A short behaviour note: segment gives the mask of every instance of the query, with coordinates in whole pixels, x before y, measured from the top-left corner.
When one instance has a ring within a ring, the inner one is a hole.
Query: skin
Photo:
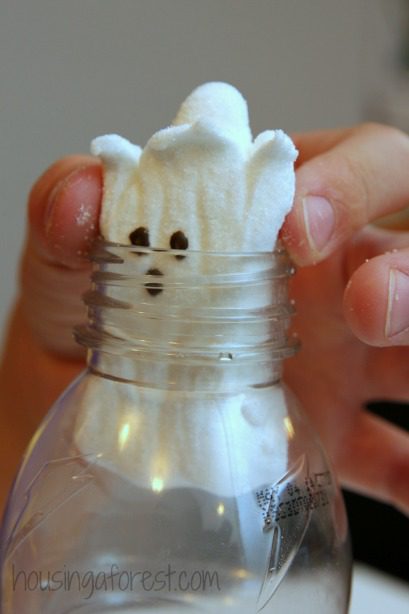
[[[402,333],[388,335],[390,283],[390,269],[409,276],[409,232],[376,228],[370,222],[385,214],[401,210],[409,204],[409,137],[393,128],[370,124],[343,130],[298,134],[293,137],[300,154],[297,164],[297,187],[294,207],[282,230],[282,238],[298,268],[290,288],[299,310],[293,322],[293,331],[302,339],[302,350],[286,363],[285,378],[300,399],[321,437],[344,485],[389,503],[409,514],[409,435],[365,411],[364,404],[373,399],[409,400],[409,317]],[[98,220],[102,191],[102,174],[99,162],[89,156],[72,156],[57,162],[46,171],[32,188],[28,204],[28,233],[21,264],[20,293],[12,313],[0,371],[0,427],[2,432],[0,499],[4,499],[20,457],[38,423],[57,396],[84,366],[84,351],[70,339],[70,330],[82,317],[81,293],[87,288],[90,269],[86,256],[98,232]],[[303,211],[303,198],[308,195],[324,197],[331,202],[333,226],[329,226],[324,217],[313,225],[307,223]],[[409,293],[401,293],[400,314],[409,313]],[[312,227],[319,230],[324,241],[310,243]]]

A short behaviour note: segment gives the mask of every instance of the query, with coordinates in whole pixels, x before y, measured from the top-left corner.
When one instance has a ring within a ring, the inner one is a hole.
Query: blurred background
[[[19,253],[24,237],[26,196],[34,180],[53,160],[66,154],[88,150],[92,137],[108,132],[119,132],[142,146],[153,132],[169,124],[184,97],[196,86],[207,80],[225,80],[237,86],[248,100],[254,132],[279,127],[289,132],[348,125],[371,119],[386,121],[409,131],[409,2],[400,0],[193,0],[69,0],[0,0],[0,334],[4,333],[8,309],[15,295]],[[407,580],[409,572],[408,523],[401,515],[385,506],[346,494],[356,557]],[[372,408],[408,428],[408,407],[375,404]]]

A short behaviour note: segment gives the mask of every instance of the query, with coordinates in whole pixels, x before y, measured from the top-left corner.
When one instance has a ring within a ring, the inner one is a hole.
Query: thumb
[[[86,314],[80,297],[89,285],[90,264],[87,259],[88,252],[99,231],[98,223],[102,189],[102,175],[100,163],[90,156],[70,156],[55,163],[41,176],[31,190],[28,205],[28,232],[21,265],[20,288],[20,302],[22,313],[35,339],[45,349],[65,358],[78,358],[82,352],[72,339],[72,329],[74,325],[83,321]]]

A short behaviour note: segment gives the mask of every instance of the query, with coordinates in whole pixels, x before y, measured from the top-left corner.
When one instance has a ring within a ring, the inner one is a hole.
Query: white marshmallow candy
[[[118,273],[143,274],[153,267],[161,269],[163,290],[152,297],[142,283],[127,287],[109,287],[109,296],[130,304],[130,325],[134,324],[133,338],[168,340],[172,347],[205,346],[209,341],[193,322],[151,317],[166,310],[188,309],[191,314],[203,308],[259,309],[268,306],[274,298],[271,290],[252,291],[245,287],[215,291],[205,289],[190,291],[188,286],[182,291],[165,285],[174,272],[202,276],[225,272],[222,259],[201,262],[188,250],[219,252],[271,252],[275,247],[278,233],[293,202],[295,183],[294,163],[297,153],[291,139],[280,130],[263,132],[253,142],[249,124],[246,101],[236,89],[225,83],[208,83],[197,88],[182,105],[171,126],[154,134],[143,150],[118,135],[101,136],[92,142],[92,153],[100,157],[104,168],[104,190],[100,226],[103,237],[111,242],[130,246],[132,233],[137,229],[144,229],[151,248],[170,249],[172,235],[180,231],[189,243],[185,259],[167,258],[160,252],[133,258],[118,266]],[[92,377],[83,396],[84,401],[77,425],[76,446],[82,454],[99,454],[98,464],[134,484],[148,489],[154,476],[161,475],[166,487],[197,487],[228,496],[279,480],[287,471],[287,439],[281,423],[286,414],[281,387],[243,392],[207,401],[189,392],[175,400],[175,391],[152,391]],[[183,370],[175,364],[160,365],[129,360],[123,367],[128,380],[145,381],[157,369],[158,377],[172,381],[183,376]],[[198,389],[234,388],[231,371],[216,365],[213,369],[207,368],[185,383],[180,379],[180,391],[187,384]],[[127,339],[128,331],[120,330],[127,317],[126,310],[117,318],[113,315],[103,329],[116,337]],[[231,352],[242,331],[238,322],[223,339],[226,352]],[[130,432],[124,450],[119,447],[123,425],[137,424],[139,429],[136,437]],[[222,467],[231,465],[230,450],[237,451],[231,484],[226,484]],[[268,394],[276,405],[276,426],[265,413]],[[240,384],[252,377],[250,369],[260,369],[257,365],[244,365]],[[156,442],[158,460],[150,462],[151,443],[142,446],[141,441]],[[271,333],[267,325],[260,333],[260,342]],[[140,407],[147,407],[145,417],[136,417]],[[134,319],[136,310],[141,313],[140,325]],[[242,273],[258,273],[256,268]],[[226,442],[226,427],[231,435]]]
[[[290,138],[280,130],[263,132],[252,142],[246,101],[236,89],[225,83],[208,83],[197,88],[185,101],[171,126],[154,134],[143,150],[117,135],[102,136],[92,141],[91,152],[102,159],[104,167],[104,194],[100,224],[102,236],[109,241],[130,244],[129,234],[137,227],[148,229],[151,248],[169,248],[171,235],[179,229],[189,240],[189,249],[205,251],[270,251],[274,248],[279,230],[292,205],[295,187],[294,164],[297,152]]]

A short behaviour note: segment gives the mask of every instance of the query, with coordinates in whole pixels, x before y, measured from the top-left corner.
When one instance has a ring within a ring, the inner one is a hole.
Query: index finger
[[[297,169],[297,183],[294,207],[287,217],[281,236],[296,263],[303,265],[319,262],[335,250],[358,229],[379,217],[400,210],[409,204],[409,137],[404,133],[392,127],[373,124],[368,124],[343,131],[333,131],[308,135],[295,135],[296,145],[300,148],[302,165]]]

